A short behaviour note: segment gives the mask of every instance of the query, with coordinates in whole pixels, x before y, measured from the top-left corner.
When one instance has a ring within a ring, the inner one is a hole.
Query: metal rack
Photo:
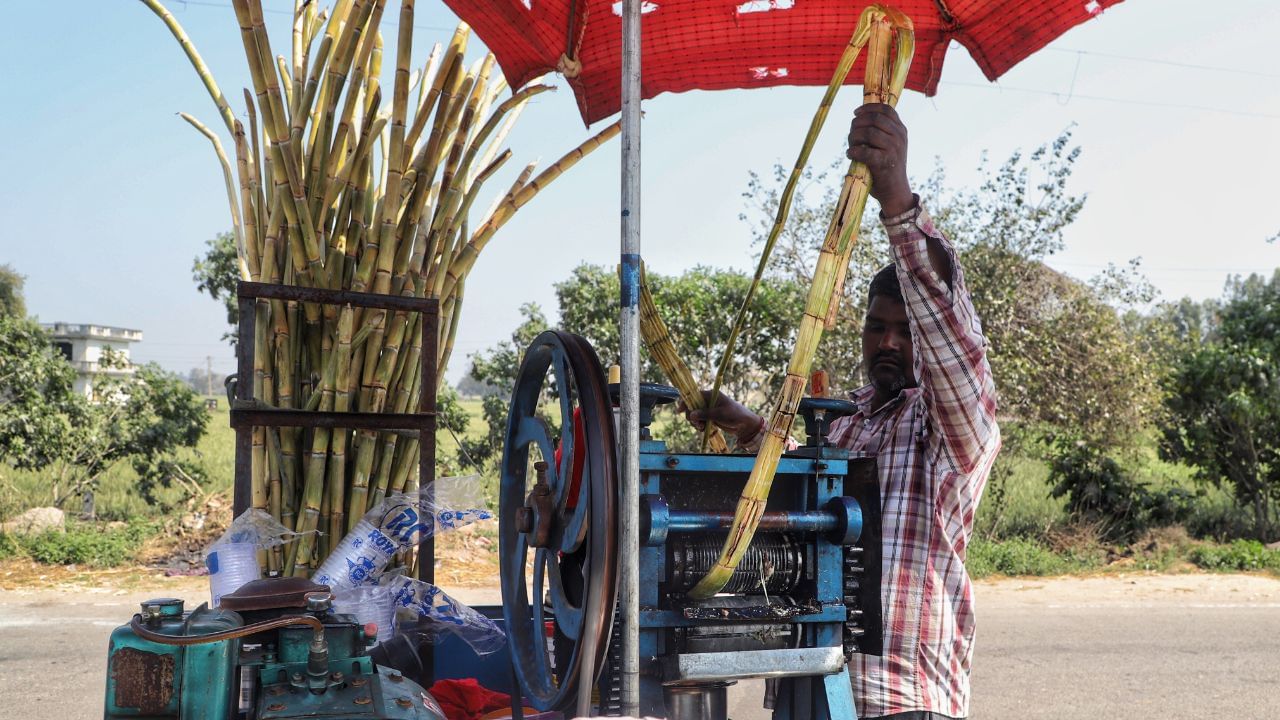
[[[251,498],[252,456],[252,430],[257,427],[341,428],[362,430],[415,432],[419,433],[419,484],[426,488],[435,478],[436,432],[436,367],[438,348],[439,302],[435,299],[340,291],[243,281],[237,287],[238,308],[237,379],[230,415],[230,423],[236,434],[233,512],[237,517],[249,507]],[[332,305],[344,305],[390,311],[417,312],[421,315],[423,344],[421,356],[422,387],[417,413],[383,413],[315,411],[266,407],[253,397],[255,334],[255,303],[267,300]],[[434,537],[423,537],[419,545],[418,579],[434,583]]]

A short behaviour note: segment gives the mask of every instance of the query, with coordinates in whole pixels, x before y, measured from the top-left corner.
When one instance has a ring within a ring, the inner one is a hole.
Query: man
[[[859,411],[833,423],[830,433],[832,445],[877,454],[882,497],[884,648],[883,656],[854,655],[850,668],[859,718],[938,720],[967,717],[969,710],[969,679],[974,637],[974,606],[965,561],[976,508],[1001,442],[996,420],[996,397],[983,336],[951,244],[934,226],[910,188],[906,174],[907,130],[891,106],[874,104],[858,108],[850,130],[848,158],[865,163],[872,176],[871,195],[879,201],[894,260],[872,279],[862,334],[864,367],[870,383],[852,394]],[[764,419],[725,397],[712,410],[687,413],[691,423],[700,427],[708,420],[736,435],[742,448],[754,448],[763,432]]]

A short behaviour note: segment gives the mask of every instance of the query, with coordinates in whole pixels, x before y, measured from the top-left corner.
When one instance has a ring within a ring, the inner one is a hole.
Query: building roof
[[[142,340],[142,331],[140,330],[93,324],[58,322],[40,324],[58,339],[90,338],[123,342],[138,342]]]

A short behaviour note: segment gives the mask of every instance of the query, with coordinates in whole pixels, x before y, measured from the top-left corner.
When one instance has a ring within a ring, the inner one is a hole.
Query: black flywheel
[[[547,331],[538,336],[524,354],[511,401],[502,463],[499,508],[500,564],[504,615],[515,672],[524,695],[539,711],[558,710],[587,714],[591,688],[603,665],[610,638],[617,590],[618,544],[616,529],[618,490],[613,413],[600,360],[585,339],[565,332]]]

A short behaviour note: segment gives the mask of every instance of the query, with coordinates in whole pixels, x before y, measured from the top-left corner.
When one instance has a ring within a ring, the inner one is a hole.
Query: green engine
[[[131,718],[197,720],[282,720],[290,718],[444,720],[438,704],[420,685],[393,668],[377,666],[368,651],[376,641],[376,627],[358,625],[351,616],[334,613],[328,588],[300,578],[280,578],[255,581],[224,597],[218,610],[203,606],[185,613],[182,600],[160,599],[145,602],[129,624],[117,628],[110,638],[104,719]]]

